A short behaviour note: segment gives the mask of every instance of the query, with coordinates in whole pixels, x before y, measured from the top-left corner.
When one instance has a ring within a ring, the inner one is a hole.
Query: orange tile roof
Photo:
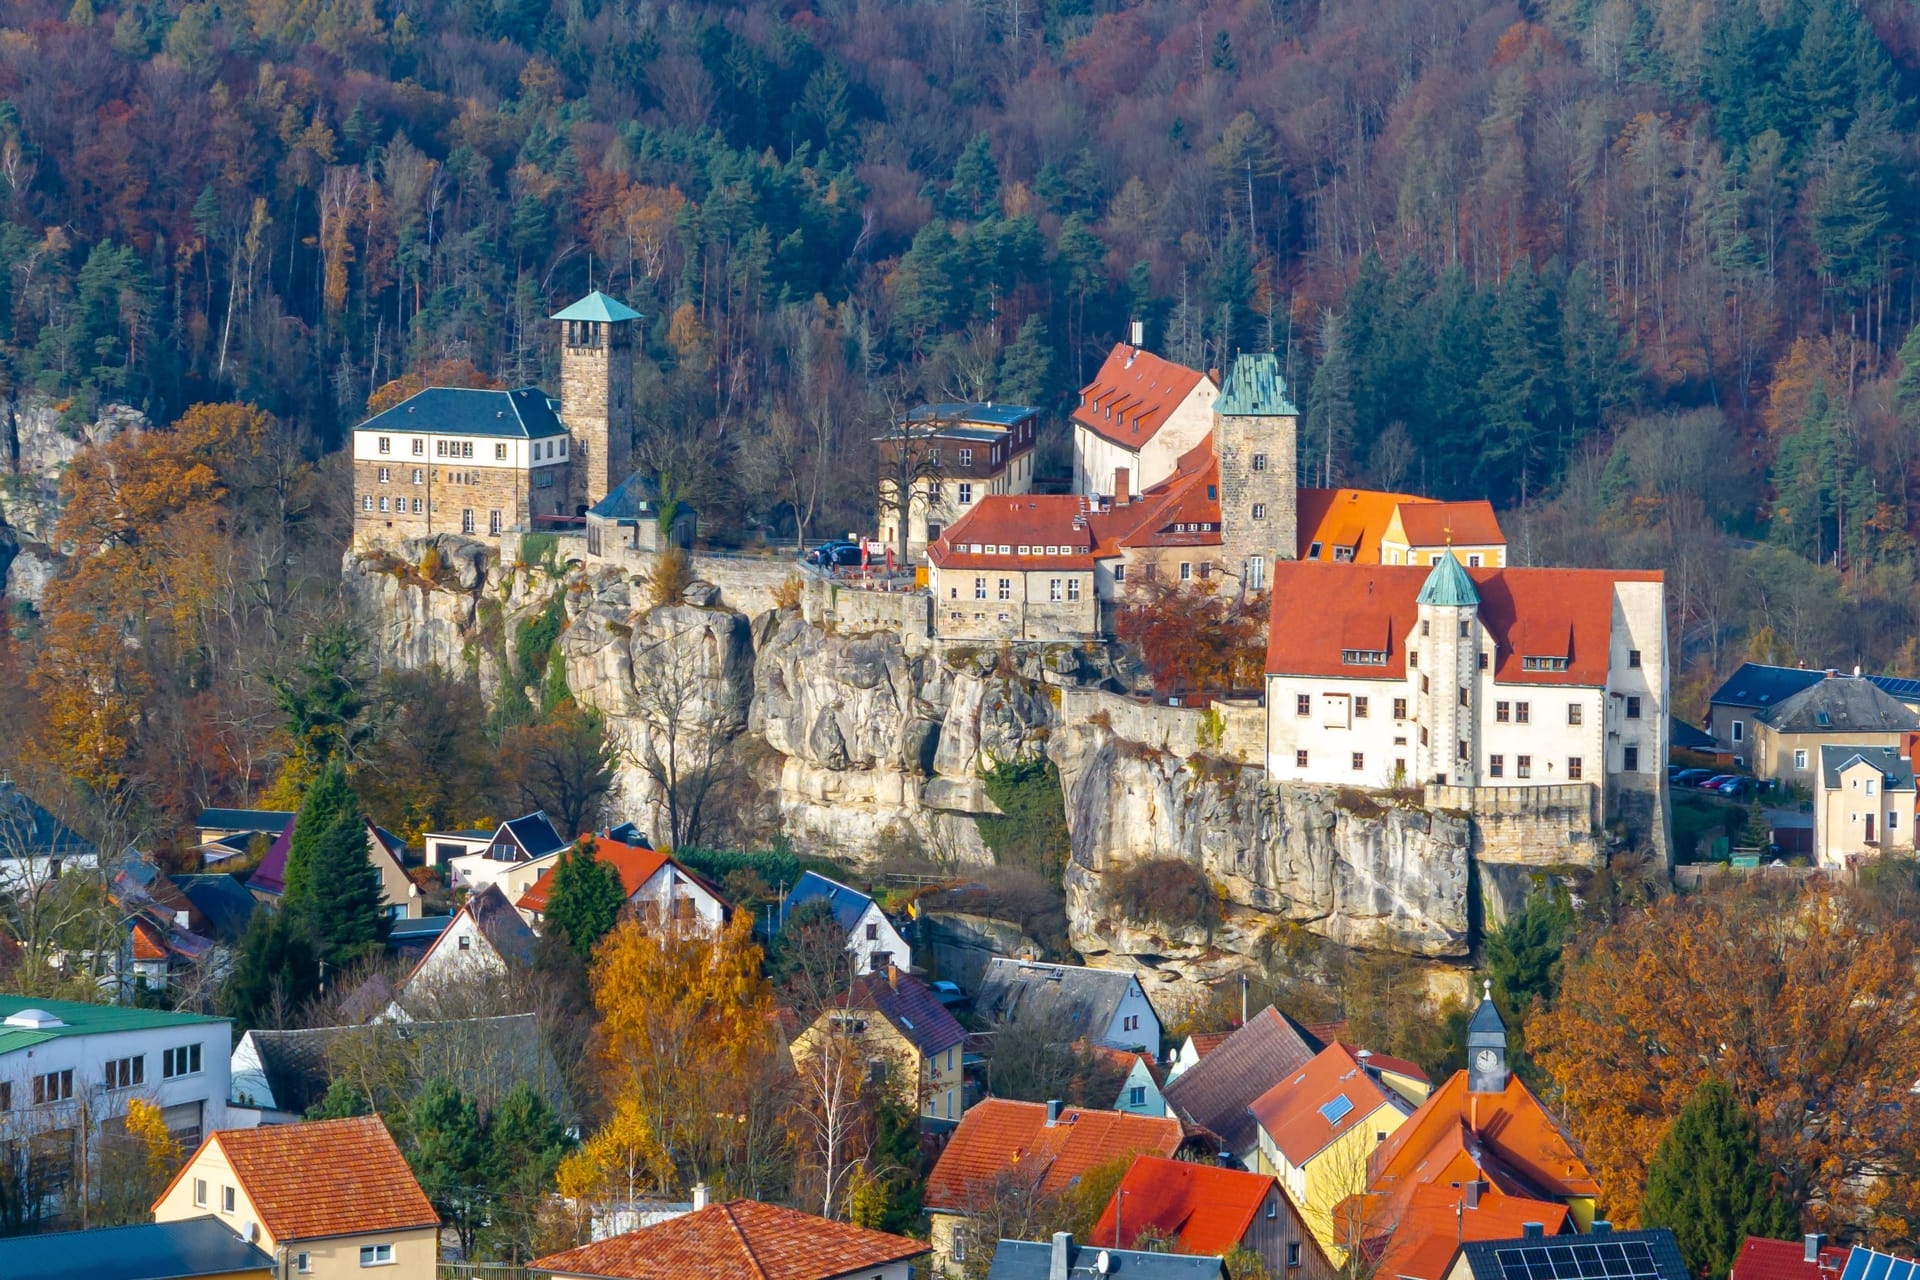
[[[1486,1174],[1510,1194],[1528,1194],[1547,1199],[1598,1196],[1599,1186],[1570,1139],[1517,1076],[1510,1076],[1501,1094],[1470,1094],[1467,1073],[1462,1069],[1449,1078],[1376,1151],[1372,1159],[1373,1185],[1377,1188],[1430,1180],[1434,1166],[1454,1152],[1465,1151]]]
[[[870,1230],[743,1198],[718,1204],[647,1227],[536,1260],[530,1269],[559,1275],[627,1280],[686,1280],[691,1277],[725,1277],[743,1280],[829,1280],[925,1254],[929,1246],[917,1240]]]
[[[1363,1122],[1382,1106],[1394,1106],[1394,1096],[1365,1071],[1345,1045],[1334,1043],[1254,1100],[1249,1108],[1261,1128],[1291,1164],[1301,1166],[1340,1137]],[[1335,1111],[1343,1097],[1348,1105]]]
[[[1218,1256],[1237,1248],[1277,1183],[1273,1177],[1237,1169],[1142,1155],[1131,1164],[1086,1242],[1090,1246],[1131,1249],[1140,1233],[1149,1229],[1178,1242],[1175,1253]]]
[[[1073,422],[1135,453],[1144,447],[1206,375],[1127,344],[1115,344],[1095,377],[1081,392],[1081,402],[1072,415]]]
[[[929,562],[941,569],[988,569],[1003,570],[1092,569],[1093,536],[1085,518],[1090,506],[1086,499],[1073,495],[993,495],[981,498],[928,549]]]
[[[930,1209],[966,1212],[1001,1176],[1017,1172],[1043,1195],[1057,1194],[1087,1170],[1128,1154],[1174,1155],[1183,1139],[1179,1120],[1071,1107],[1062,1108],[1057,1124],[1047,1125],[1045,1104],[989,1097],[967,1111],[946,1145],[928,1181],[925,1203]]]
[[[1358,1229],[1378,1241],[1379,1257],[1373,1272],[1400,1280],[1443,1280],[1461,1243],[1471,1241],[1521,1238],[1526,1224],[1539,1223],[1546,1235],[1558,1235],[1567,1225],[1568,1209],[1562,1204],[1506,1195],[1496,1188],[1482,1191],[1477,1204],[1469,1208],[1465,1191],[1457,1186],[1430,1183],[1421,1185],[1405,1202],[1373,1223],[1361,1222]]]
[[[159,930],[145,919],[135,918],[130,929],[132,955],[135,960],[146,961],[165,960],[169,953],[164,944]]]
[[[1411,546],[1441,546],[1451,544],[1471,546],[1505,544],[1505,535],[1490,503],[1484,500],[1441,502],[1414,499],[1402,503],[1399,509],[1402,530]]]
[[[380,1118],[367,1117],[216,1131],[201,1146],[218,1145],[267,1231],[277,1242],[437,1227],[440,1221]],[[193,1166],[191,1159],[168,1187],[168,1192]]]
[[[625,896],[631,898],[662,867],[672,860],[667,853],[649,848],[631,846],[600,836],[580,836],[580,840],[594,841],[596,860],[614,866],[620,874]],[[522,911],[543,912],[546,908],[551,873],[550,869],[525,890],[515,905]]]
[[[1227,1039],[1233,1033],[1229,1032],[1192,1033],[1189,1038],[1193,1043],[1196,1059],[1203,1058]]]
[[[1272,598],[1266,671],[1273,675],[1341,676],[1379,680],[1405,678],[1405,642],[1417,622],[1416,598],[1431,571],[1430,567],[1281,562],[1271,566]],[[1480,596],[1479,618],[1496,643],[1495,679],[1506,684],[1600,686],[1607,678],[1615,583],[1663,581],[1661,573],[1594,569],[1482,568],[1465,570]],[[1342,664],[1342,649],[1383,649],[1388,655],[1385,666],[1356,667]],[[1570,660],[1562,671],[1524,670],[1524,656],[1561,656]]]
[[[1376,564],[1380,563],[1380,541],[1395,511],[1432,501],[1412,495],[1356,489],[1326,489],[1301,487],[1297,492],[1298,558],[1304,561],[1315,542],[1322,546],[1317,560],[1336,561],[1335,548],[1349,548],[1352,563]]]
[[[1076,1043],[1075,1048],[1105,1061],[1124,1074],[1130,1074],[1137,1064],[1143,1064],[1156,1086],[1164,1083],[1165,1070],[1162,1064],[1147,1053],[1134,1050],[1119,1049],[1105,1044],[1090,1044],[1084,1040]]]
[[[1126,548],[1221,545],[1222,515],[1218,500],[1218,463],[1209,437],[1181,456],[1173,473],[1145,490],[1132,502],[1098,508],[1088,517],[1096,538],[1095,555],[1101,558],[1119,555]]]

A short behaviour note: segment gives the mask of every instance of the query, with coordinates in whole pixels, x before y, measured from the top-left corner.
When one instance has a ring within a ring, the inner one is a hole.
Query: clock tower
[[[1505,1092],[1508,1080],[1507,1043],[1505,1028],[1491,998],[1490,982],[1483,984],[1483,999],[1470,1020],[1467,1031],[1468,1065],[1468,1089],[1470,1093],[1500,1094]]]

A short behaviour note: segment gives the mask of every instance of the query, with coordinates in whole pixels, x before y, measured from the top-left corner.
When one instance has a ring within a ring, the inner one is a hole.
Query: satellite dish
[[[1099,1251],[1096,1259],[1095,1268],[1098,1274],[1105,1275],[1109,1273],[1111,1261],[1108,1251],[1103,1249]]]

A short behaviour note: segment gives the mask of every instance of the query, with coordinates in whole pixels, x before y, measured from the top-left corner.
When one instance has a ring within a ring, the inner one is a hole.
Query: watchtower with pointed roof
[[[1507,1038],[1503,1022],[1491,997],[1490,982],[1483,987],[1483,998],[1470,1020],[1467,1031],[1468,1065],[1468,1091],[1475,1094],[1505,1094],[1508,1079]]]
[[[1214,407],[1213,445],[1218,459],[1223,568],[1239,578],[1245,591],[1264,590],[1269,580],[1269,569],[1276,559],[1293,559],[1298,551],[1297,456],[1298,411],[1288,395],[1277,357],[1270,352],[1236,356]]]
[[[596,289],[550,318],[561,325],[562,359],[561,417],[571,437],[573,458],[571,502],[577,515],[603,500],[630,472],[634,427],[633,352],[635,323],[641,314]]]
[[[1418,675],[1410,671],[1422,732],[1416,748],[1416,779],[1436,780],[1469,787],[1478,785],[1479,735],[1474,703],[1479,691],[1478,659],[1481,649],[1478,590],[1456,557],[1448,553],[1435,562],[1416,598],[1417,628],[1408,642],[1409,667],[1417,665]]]

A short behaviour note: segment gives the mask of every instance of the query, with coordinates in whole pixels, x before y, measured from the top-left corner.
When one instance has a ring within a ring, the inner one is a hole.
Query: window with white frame
[[[496,461],[503,461],[507,460],[508,454],[508,447],[506,443],[502,442],[497,442],[494,447],[494,456]]]
[[[969,505],[973,500],[973,485],[969,482],[962,482],[957,485],[957,505]]]
[[[1252,507],[1252,519],[1257,520],[1262,520],[1266,519],[1267,511],[1266,503],[1255,503]]]
[[[366,512],[371,512],[374,508],[374,503],[372,495],[363,495],[361,500],[362,510]]]
[[[997,598],[1001,601],[1010,601],[1012,592],[1012,578],[1002,577],[997,580]]]
[[[963,467],[970,467],[973,463],[973,450],[968,447],[961,447],[958,451],[958,464]]]
[[[221,1198],[221,1211],[226,1214],[233,1214],[236,1210],[237,1197],[235,1188],[231,1186],[223,1186]]]
[[[1794,767],[1797,771],[1807,769],[1808,753],[1805,749],[1798,749],[1794,751]]]
[[[981,600],[987,599],[987,591],[986,578],[982,576],[976,576],[974,580],[974,598]]]
[[[1181,581],[1190,581],[1192,578],[1192,564],[1189,562],[1181,562],[1179,565],[1179,577]]]
[[[425,442],[423,438],[416,437],[411,440],[411,453],[415,456],[424,456],[425,450]]]
[[[1063,601],[1064,596],[1064,581],[1059,578],[1051,578],[1049,582],[1049,600],[1055,602]]]
[[[390,1243],[361,1246],[359,1254],[361,1268],[389,1265],[394,1263],[394,1246]]]
[[[377,452],[382,455],[386,455],[391,453],[391,438],[387,436],[379,436],[377,439]]]
[[[1081,581],[1077,578],[1069,578],[1066,585],[1068,602],[1077,602],[1081,597]]]
[[[202,1068],[202,1045],[195,1043],[168,1049],[163,1052],[163,1077],[168,1079],[199,1073]]]

